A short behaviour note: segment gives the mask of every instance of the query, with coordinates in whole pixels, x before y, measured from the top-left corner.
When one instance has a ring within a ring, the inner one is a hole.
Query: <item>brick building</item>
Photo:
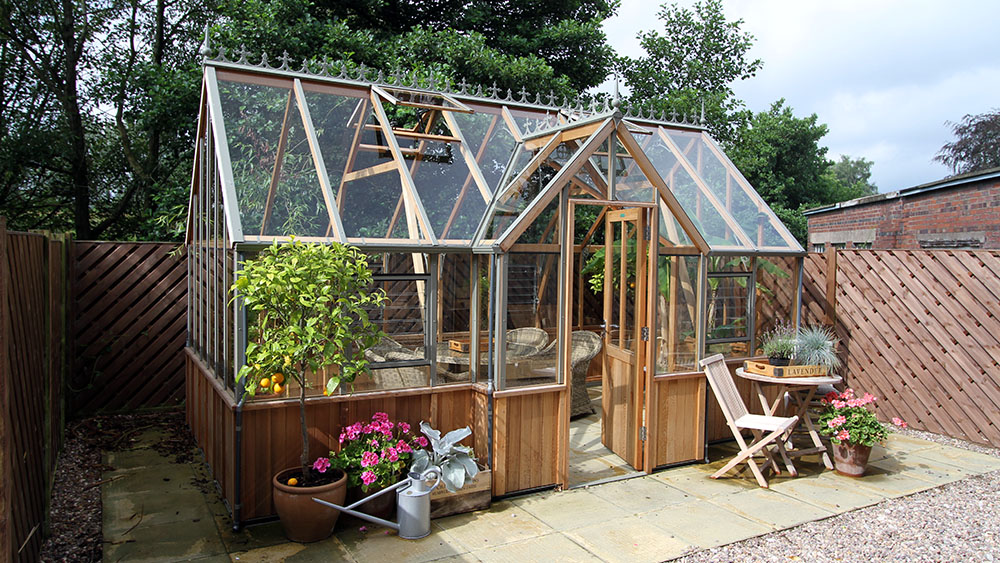
[[[821,251],[829,247],[847,248],[902,249],[933,249],[937,248],[1000,249],[1000,167],[966,174],[894,192],[874,195],[809,210],[804,213],[808,221],[808,250]]]

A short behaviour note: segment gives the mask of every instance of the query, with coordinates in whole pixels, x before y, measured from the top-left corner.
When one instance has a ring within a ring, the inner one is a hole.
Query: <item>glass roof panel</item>
[[[483,176],[492,192],[496,192],[509,163],[512,152],[516,149],[517,143],[507,127],[500,108],[476,108],[477,112],[472,114],[460,113],[454,114],[457,124],[476,159]]]
[[[726,247],[745,247],[733,231],[720,210],[703,194],[697,183],[670,148],[659,135],[635,135],[636,139],[659,174],[703,237],[713,248]]]
[[[305,96],[316,133],[319,149],[322,155],[334,197],[338,195],[345,173],[345,168],[351,155],[351,149],[359,123],[364,121],[363,117],[369,109],[369,104],[366,98],[345,96],[311,91],[305,91]]]
[[[559,220],[560,198],[556,197],[547,204],[545,208],[531,224],[526,229],[517,240],[517,244],[537,244],[548,243],[550,244],[559,242],[560,221]]]
[[[530,202],[537,197],[542,190],[576,151],[576,147],[566,143],[560,143],[553,151],[527,179],[521,179],[521,172],[531,165],[531,160],[536,152],[521,151],[516,160],[515,164],[528,160],[512,174],[515,178],[497,197],[497,201],[493,214],[487,226],[486,239],[493,239],[502,234],[505,229],[513,223]]]
[[[451,111],[472,111],[467,107],[450,96],[440,93],[435,93],[383,86],[372,88],[386,99],[390,103],[414,107],[432,108]]]
[[[735,169],[727,162],[722,161],[712,146],[700,132],[685,131],[662,128],[681,149],[685,156],[714,195],[724,205],[727,212],[740,227],[750,241],[758,247],[775,247],[793,250],[801,250],[797,245],[789,245],[777,228],[785,229],[770,209]]]
[[[263,225],[261,231],[261,235],[278,236],[298,235],[303,236],[327,236],[330,222],[328,213],[309,145],[298,108],[293,106],[288,114],[287,129],[285,147],[280,162],[280,169],[278,181],[273,192],[268,193],[267,201],[271,209],[265,209]]]
[[[524,135],[558,126],[559,124],[558,114],[539,110],[533,111],[521,108],[513,109],[509,110],[522,135]]]
[[[291,88],[254,84],[224,80],[220,78],[218,84],[223,117],[225,124],[237,202],[243,231],[248,234],[260,234],[267,196],[274,171],[278,147],[286,108],[295,109],[288,104],[292,101]]]
[[[386,238],[421,238],[412,217],[407,218],[399,172],[391,153],[386,146],[386,141],[373,114],[370,110],[364,121],[365,125],[346,167],[348,181],[343,182],[337,199],[347,237]]]
[[[615,163],[615,195],[616,199],[627,201],[656,202],[660,200],[658,191],[653,183],[642,171],[631,156],[626,154],[626,158],[622,156],[620,151],[616,151],[619,155]],[[659,229],[659,236],[673,246],[692,246],[693,243],[680,225],[676,218],[666,205],[660,205]]]
[[[400,139],[401,147],[413,148],[415,152],[404,156],[421,201],[427,213],[432,229],[439,238],[471,240],[486,210],[487,203],[472,177],[471,172],[461,153],[459,143],[413,139],[409,140]]]

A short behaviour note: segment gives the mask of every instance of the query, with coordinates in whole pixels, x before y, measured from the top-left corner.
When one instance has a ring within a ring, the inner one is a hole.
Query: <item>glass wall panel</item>
[[[505,356],[505,388],[552,383],[557,383],[558,277],[559,253],[534,254],[512,253],[508,259],[505,323],[507,329]]]
[[[473,285],[480,281],[472,276],[472,264],[475,258],[472,254],[444,254],[439,257],[441,272],[438,284],[440,318],[438,322],[437,348],[437,384],[469,383],[471,379],[472,343],[470,332],[471,295]]]
[[[749,320],[752,314],[749,290],[751,281],[751,269],[750,258],[738,257],[715,256],[709,259],[708,292],[706,303],[706,354],[722,353],[727,356],[746,357],[752,353],[749,347]]]
[[[528,178],[512,182],[498,198],[496,206],[487,228],[486,239],[494,239],[503,233],[520,215],[532,200],[534,200],[557,173],[560,168],[565,165],[576,149],[563,142],[547,158]],[[519,160],[525,158],[519,155]]]
[[[675,256],[659,255],[657,266],[658,291],[656,297],[656,332],[657,340],[656,363],[656,373],[671,373],[697,370],[696,360],[696,340],[698,269],[698,256]]]

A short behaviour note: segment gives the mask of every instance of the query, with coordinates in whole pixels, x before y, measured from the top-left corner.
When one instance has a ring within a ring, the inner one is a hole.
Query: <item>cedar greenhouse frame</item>
[[[314,456],[329,450],[342,427],[381,411],[416,426],[422,419],[445,431],[468,425],[479,461],[492,470],[492,496],[567,484],[572,389],[583,390],[580,372],[603,382],[603,443],[640,472],[704,459],[706,442],[726,436],[724,422],[714,413],[697,360],[719,351],[734,359],[753,355],[759,336],[779,312],[797,324],[803,250],[695,118],[636,114],[605,101],[602,106],[497,90],[416,83],[413,78],[311,63],[292,71],[286,54],[277,66],[248,63],[245,49],[234,62],[222,52],[205,61],[187,233],[190,287],[186,385],[188,420],[238,525],[273,515],[270,476],[297,463],[297,391],[247,398],[235,383],[248,338],[245,309],[227,293],[243,260],[274,241],[300,240],[351,244],[365,251],[390,302],[371,314],[391,338],[370,353],[373,371],[329,398],[321,394],[324,373],[317,373],[306,405]],[[600,336],[601,351],[588,365],[574,366],[576,334],[583,330]],[[525,353],[524,334],[546,341]],[[767,304],[785,294],[785,308]]]

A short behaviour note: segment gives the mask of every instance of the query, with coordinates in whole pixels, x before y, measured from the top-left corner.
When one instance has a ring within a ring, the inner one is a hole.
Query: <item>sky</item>
[[[844,155],[874,160],[872,179],[881,192],[890,192],[945,178],[951,170],[932,160],[943,144],[955,139],[947,122],[957,122],[968,114],[978,114],[1000,107],[1000,34],[995,27],[1000,18],[1000,1],[839,0],[832,2],[813,0],[722,0],[727,21],[744,20],[740,28],[756,37],[749,57],[762,59],[763,67],[754,78],[733,85],[735,93],[753,112],[766,111],[773,102],[783,97],[799,118],[815,113],[820,123],[828,124],[829,132],[821,141],[832,160]],[[640,31],[664,29],[656,16],[661,2],[623,0],[618,15],[603,22],[609,43],[621,54],[639,58],[643,53],[636,36]],[[693,0],[678,0],[678,5],[691,7]]]

